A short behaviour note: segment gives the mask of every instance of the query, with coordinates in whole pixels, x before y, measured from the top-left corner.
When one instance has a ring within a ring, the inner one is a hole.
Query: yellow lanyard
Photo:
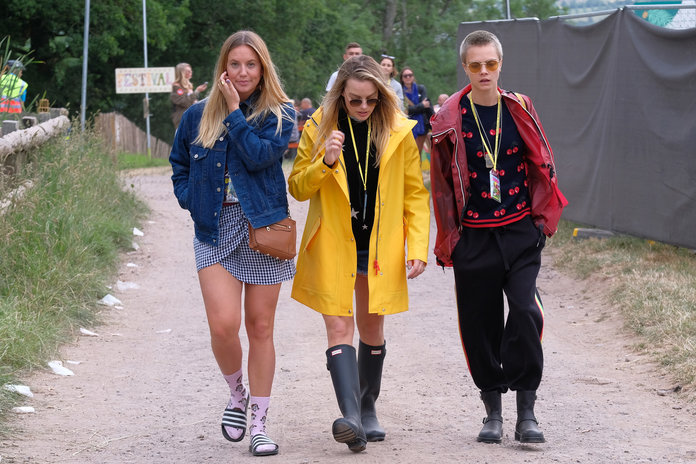
[[[368,128],[366,150],[364,173],[360,170],[360,166],[358,152],[358,148],[355,139],[350,116],[348,118],[349,126],[355,154],[357,164],[361,179],[364,187],[364,192],[366,196],[367,192],[367,178],[368,174],[369,154],[371,134],[371,120],[368,120]]]
[[[496,127],[495,150],[492,151],[487,143],[487,134],[484,138],[484,133],[473,101],[470,93],[468,94],[472,110],[479,133],[481,137],[483,146],[486,151],[486,155],[490,158],[493,164],[493,171],[497,171],[497,158],[499,153],[500,141],[501,106],[501,98],[498,94],[497,106]]]

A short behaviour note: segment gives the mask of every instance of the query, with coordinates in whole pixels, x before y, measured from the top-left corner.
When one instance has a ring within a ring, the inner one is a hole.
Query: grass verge
[[[150,167],[170,166],[168,159],[164,158],[152,158],[142,154],[128,153],[120,153],[117,157],[118,169],[121,170],[134,169]]]
[[[0,385],[18,382],[23,374],[37,366],[45,367],[46,363],[80,325],[94,323],[99,317],[97,301],[107,293],[107,285],[115,274],[120,252],[131,244],[133,227],[145,216],[146,207],[134,194],[123,190],[113,161],[95,134],[74,132],[68,141],[58,137],[28,155],[30,161],[17,176],[21,180],[31,180],[34,186],[0,214]],[[0,388],[0,423],[8,409],[22,397]]]
[[[636,335],[634,348],[648,354],[661,364],[692,400],[696,399],[696,291],[696,252],[687,249],[627,236],[617,236],[605,239],[592,239],[580,240],[572,238],[572,230],[580,225],[562,221],[558,233],[548,243],[553,253],[555,266],[570,275],[583,279],[598,277],[609,283],[611,289],[607,303],[620,310],[624,317],[626,327]]]

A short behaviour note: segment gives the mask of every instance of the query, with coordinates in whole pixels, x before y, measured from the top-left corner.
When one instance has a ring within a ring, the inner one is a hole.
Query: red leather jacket
[[[469,197],[469,174],[465,147],[461,132],[462,123],[459,103],[462,97],[471,91],[471,86],[469,85],[450,97],[432,118],[431,183],[434,212],[437,224],[437,233],[434,252],[439,262],[445,266],[452,266],[451,253],[459,239],[461,227],[460,219]],[[551,236],[556,232],[562,209],[568,202],[558,188],[553,153],[537,115],[529,97],[498,89],[514,120],[520,135],[528,148],[525,158],[527,167],[532,219],[545,235]],[[520,102],[518,95],[524,99],[524,103]]]

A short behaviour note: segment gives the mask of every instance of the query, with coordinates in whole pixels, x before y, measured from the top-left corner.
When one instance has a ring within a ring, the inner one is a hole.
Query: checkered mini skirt
[[[257,285],[272,285],[293,279],[295,272],[295,265],[293,260],[282,260],[252,251],[249,247],[248,220],[244,215],[240,205],[237,203],[229,206],[223,206],[220,216],[219,225],[220,235],[218,241],[218,246],[212,246],[199,240],[194,236],[194,247],[197,270],[219,263],[233,276],[241,282]]]

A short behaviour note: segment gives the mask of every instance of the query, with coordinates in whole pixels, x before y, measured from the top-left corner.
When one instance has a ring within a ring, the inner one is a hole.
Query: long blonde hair
[[[376,149],[376,165],[378,165],[388,144],[390,131],[395,128],[398,116],[401,112],[398,98],[392,88],[385,81],[382,68],[373,58],[367,55],[353,56],[345,61],[339,69],[335,83],[324,97],[322,104],[323,112],[312,154],[315,159],[322,148],[324,142],[337,125],[340,109],[348,113],[343,95],[346,83],[350,79],[372,82],[377,89],[379,102],[375,107],[370,116]]]
[[[236,32],[228,37],[221,48],[212,81],[216,83],[220,76],[226,69],[228,57],[231,50],[243,45],[248,45],[258,55],[262,69],[261,79],[257,88],[260,93],[251,114],[247,116],[247,122],[264,119],[269,113],[273,113],[277,118],[276,135],[281,132],[283,118],[292,121],[291,106],[286,106],[282,103],[288,103],[289,99],[283,89],[278,75],[272,62],[267,46],[261,37],[254,32],[244,30]],[[226,101],[217,85],[213,85],[211,92],[205,104],[199,127],[199,133],[195,142],[211,148],[225,129],[222,123],[229,113]]]
[[[192,90],[193,88],[191,81],[184,76],[184,70],[191,67],[188,63],[183,62],[176,65],[175,70],[175,79],[174,84],[178,84],[181,87],[185,89]]]

